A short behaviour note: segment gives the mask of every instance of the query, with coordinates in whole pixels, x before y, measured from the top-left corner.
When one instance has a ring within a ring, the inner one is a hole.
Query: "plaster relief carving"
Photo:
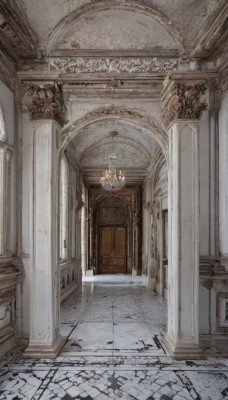
[[[165,72],[175,70],[177,69],[177,59],[171,59],[152,57],[154,58],[118,58],[114,59],[108,58],[93,58],[79,57],[77,58],[64,58],[54,59],[51,61],[50,68],[52,70],[59,71],[62,73],[81,73],[104,72],[108,73],[117,72],[137,73],[144,72]]]
[[[165,126],[167,127],[173,123],[177,119],[199,119],[203,111],[207,109],[207,105],[205,101],[201,101],[200,98],[205,92],[206,88],[204,84],[189,84],[179,83],[173,85],[170,92],[169,91],[168,99],[165,103],[164,108],[162,114],[163,121]]]
[[[67,123],[66,116],[66,109],[64,103],[62,89],[62,84],[40,84],[26,83],[24,86],[25,94],[32,98],[31,102],[26,106],[26,110],[29,114],[31,119],[35,120],[40,119],[52,119],[58,122],[60,126],[62,126]]]

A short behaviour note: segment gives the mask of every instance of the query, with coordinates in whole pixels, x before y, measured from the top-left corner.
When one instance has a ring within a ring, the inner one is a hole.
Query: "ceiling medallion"
[[[116,191],[122,189],[125,185],[125,177],[123,173],[121,171],[117,172],[116,167],[116,152],[114,148],[113,142],[113,138],[118,135],[118,132],[114,131],[113,131],[108,134],[112,137],[112,144],[113,150],[111,154],[109,154],[109,169],[104,171],[103,172],[103,176],[101,177],[100,182],[102,186],[102,188],[108,191]]]

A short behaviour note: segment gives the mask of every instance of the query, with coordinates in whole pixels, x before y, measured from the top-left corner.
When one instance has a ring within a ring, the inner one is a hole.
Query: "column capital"
[[[31,120],[46,119],[55,120],[61,127],[67,123],[66,112],[66,108],[64,104],[62,85],[63,84],[54,82],[53,84],[48,84],[44,83],[40,84],[27,82],[23,86],[26,95],[31,98],[31,102],[25,106],[25,110],[29,115]]]
[[[205,93],[206,89],[205,84],[200,81],[194,81],[196,82],[189,81],[171,80],[167,79],[164,83],[165,87],[163,91],[162,99],[162,115],[163,123],[168,129],[177,119],[186,120],[195,120],[200,118],[203,111],[207,109],[207,105],[205,100],[201,102],[200,97]]]

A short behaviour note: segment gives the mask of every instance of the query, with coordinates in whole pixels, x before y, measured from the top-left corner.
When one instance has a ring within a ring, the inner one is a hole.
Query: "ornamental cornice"
[[[31,102],[25,106],[25,110],[29,115],[31,120],[46,119],[54,120],[61,126],[67,123],[66,114],[66,108],[64,104],[62,88],[62,84],[56,84],[58,83],[50,84],[43,84],[25,83],[23,86],[26,95],[31,98]]]
[[[162,114],[162,118],[164,126],[169,127],[176,119],[183,120],[192,120],[199,119],[203,111],[207,109],[207,105],[205,100],[201,101],[200,99],[202,95],[206,92],[206,88],[205,84],[201,83],[192,83],[176,82],[172,82],[162,99],[162,103],[163,109]]]

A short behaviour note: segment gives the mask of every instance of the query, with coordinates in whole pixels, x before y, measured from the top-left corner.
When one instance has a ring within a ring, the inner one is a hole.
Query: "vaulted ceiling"
[[[70,147],[74,146],[75,155],[82,169],[84,178],[87,183],[98,183],[104,169],[108,169],[109,154],[115,152],[117,159],[117,167],[124,172],[128,183],[142,183],[148,172],[151,163],[155,155],[159,150],[160,146],[154,137],[145,129],[132,123],[124,121],[108,121],[106,122],[97,122],[88,126],[79,132],[69,144]],[[112,139],[110,134],[113,130],[119,134]]]

